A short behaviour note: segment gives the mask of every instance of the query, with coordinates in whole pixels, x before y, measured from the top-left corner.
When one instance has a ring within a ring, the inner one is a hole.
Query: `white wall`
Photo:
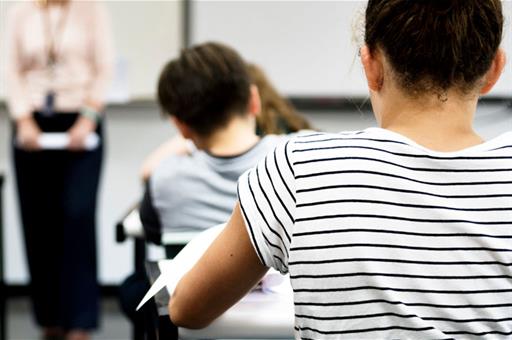
[[[499,82],[496,86],[496,89],[491,93],[494,95],[508,97],[512,97],[512,0],[506,0],[502,2],[504,7],[503,7],[506,18],[503,45],[502,45],[506,52],[508,57],[508,61],[504,72]]]
[[[175,0],[166,0],[162,1],[105,1],[112,17],[113,27],[118,58],[121,63],[118,75],[123,80],[123,70],[127,71],[127,86],[131,99],[154,99],[156,87],[156,80],[165,62],[177,56],[182,43],[182,2]]]
[[[355,37],[361,40],[363,35],[361,31],[366,1],[231,1],[193,0],[191,7],[192,18],[191,41],[195,43],[211,40],[222,41],[238,49],[247,59],[262,65],[281,91],[288,95],[364,97],[368,94],[357,54],[357,44],[353,41]],[[506,33],[503,45],[507,51],[510,59],[503,77],[491,94],[512,97],[512,0],[504,0],[504,12],[507,17]]]

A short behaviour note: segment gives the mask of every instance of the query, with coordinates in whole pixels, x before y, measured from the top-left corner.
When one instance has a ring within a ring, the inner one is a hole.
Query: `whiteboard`
[[[181,2],[173,0],[145,1],[111,1],[103,0],[111,16],[115,43],[117,54],[116,76],[113,82],[110,94],[110,102],[121,101],[124,93],[129,100],[146,99],[155,100],[157,81],[161,70],[168,60],[177,56],[182,45],[182,15]]]
[[[248,60],[261,65],[279,89],[288,96],[367,97],[367,89],[361,65],[357,57],[358,41],[362,41],[363,33],[361,29],[366,1],[231,1],[192,0],[190,6],[190,43],[195,44],[211,40],[223,42],[235,48]],[[505,0],[504,9],[507,20],[503,45],[510,57],[503,76],[490,95],[498,97],[512,97],[512,0]]]

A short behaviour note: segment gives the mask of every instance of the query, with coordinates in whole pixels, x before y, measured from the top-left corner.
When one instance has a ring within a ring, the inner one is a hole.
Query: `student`
[[[244,61],[235,51],[228,47],[217,43],[206,43],[183,51],[181,55],[167,64],[161,74],[158,86],[158,100],[164,112],[169,115],[182,136],[192,142],[194,146],[188,153],[168,155],[157,167],[149,179],[147,189],[140,208],[141,219],[148,239],[160,244],[161,231],[186,231],[203,230],[228,220],[237,197],[236,188],[238,179],[242,173],[254,166],[285,137],[270,135],[260,138],[256,133],[256,118],[260,111],[261,105],[257,87],[252,82]]]
[[[270,134],[286,134],[298,132],[302,130],[312,130],[313,128],[306,118],[296,111],[292,104],[285,98],[280,95],[261,68],[254,64],[248,62],[247,67],[251,82],[257,87],[261,103],[260,113],[256,115],[256,135],[263,136]],[[144,181],[147,181],[151,174],[161,161],[170,155],[175,154],[186,154],[191,151],[190,144],[180,135],[172,138],[160,146],[149,155],[144,162],[141,171],[141,176]]]
[[[489,92],[504,69],[505,55],[499,47],[502,36],[503,17],[500,0],[428,1],[390,0],[369,0],[366,12],[365,46],[361,48],[361,55],[375,115],[380,126],[362,131],[336,134],[317,134],[295,138],[278,148],[239,180],[239,201],[227,226],[195,266],[179,283],[170,301],[169,310],[172,321],[179,326],[198,328],[208,324],[246,294],[271,266],[291,276],[295,305],[295,336],[300,339],[379,338],[440,339],[477,336],[511,336],[512,286],[510,264],[512,229],[512,134],[507,133],[485,143],[475,132],[472,123],[479,96]]]
[[[168,114],[182,136],[194,144],[190,151],[171,154],[158,165],[147,182],[147,188],[140,207],[140,215],[147,239],[159,245],[162,232],[203,230],[227,221],[237,198],[237,180],[241,174],[255,165],[287,137],[274,135],[259,137],[256,133],[256,117],[261,108],[257,86],[253,85],[244,61],[236,51],[222,44],[209,42],[183,50],[179,57],[169,62],[162,71],[158,85],[158,100],[164,112]],[[135,314],[135,308],[149,286],[140,273],[135,273],[124,282],[120,290],[121,307],[133,322],[145,322],[143,313]],[[168,247],[167,256],[172,258],[180,249]]]

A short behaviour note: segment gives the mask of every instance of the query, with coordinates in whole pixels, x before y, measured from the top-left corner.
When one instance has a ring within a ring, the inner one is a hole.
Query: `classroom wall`
[[[182,31],[183,21],[181,0],[161,0],[159,1],[104,1],[111,14],[116,47],[118,57],[117,78],[114,82],[111,94],[112,98],[122,89],[123,83],[128,84],[126,87],[127,95],[130,100],[145,99],[153,99],[156,87],[156,80],[164,63],[177,55],[182,45]]]
[[[190,29],[191,43],[198,43],[210,40],[225,42],[239,50],[246,58],[263,66],[278,88],[284,93],[291,96],[344,97],[366,97],[367,89],[357,52],[363,41],[365,1],[342,0],[334,1],[217,1],[191,0],[190,11],[191,25]],[[512,19],[512,0],[504,0],[503,4],[506,21],[503,46],[510,57],[504,75],[490,95],[495,96],[512,98]]]

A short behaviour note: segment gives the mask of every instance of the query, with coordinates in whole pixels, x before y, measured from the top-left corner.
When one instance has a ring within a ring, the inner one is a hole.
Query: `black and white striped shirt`
[[[499,338],[512,338],[512,133],[508,133],[482,144],[456,152],[433,152],[403,136],[384,129],[371,128],[363,131],[335,134],[313,134],[292,139],[269,155],[255,168],[242,176],[239,181],[239,200],[251,240],[262,263],[285,273],[289,271],[294,292],[296,337],[302,339],[376,338],[409,339],[438,339],[482,337]]]

